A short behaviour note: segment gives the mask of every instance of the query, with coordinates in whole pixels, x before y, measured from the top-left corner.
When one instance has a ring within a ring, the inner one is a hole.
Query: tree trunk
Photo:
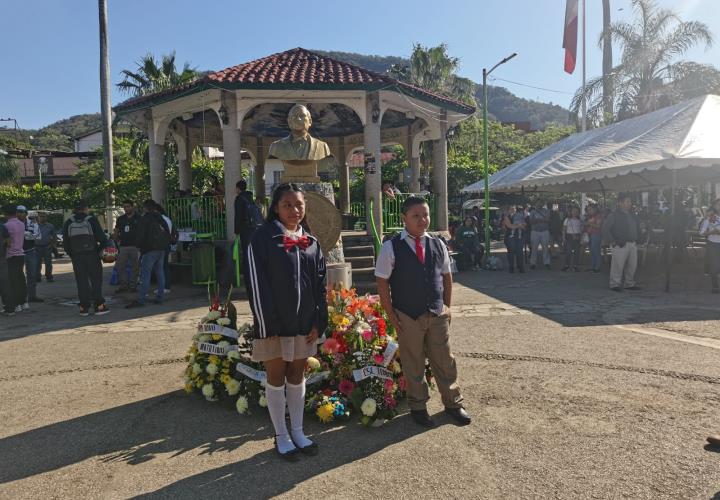
[[[108,48],[107,21],[107,0],[98,0],[99,16],[100,58],[100,82],[102,126],[102,134],[105,180],[110,183],[114,182],[114,174],[112,141],[110,95],[109,63]],[[114,196],[109,189],[106,193],[106,223],[108,231],[112,231],[114,225],[112,208],[114,204]]]
[[[603,121],[607,123],[611,121],[614,115],[613,102],[613,96],[614,92],[611,74],[613,66],[612,47],[612,43],[610,31],[611,19],[610,0],[603,0],[603,111],[604,117]]]

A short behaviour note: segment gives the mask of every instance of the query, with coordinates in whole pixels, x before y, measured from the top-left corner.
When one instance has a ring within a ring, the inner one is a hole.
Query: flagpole
[[[586,84],[586,0],[582,0],[582,112],[581,131],[584,132],[587,130],[587,107]]]

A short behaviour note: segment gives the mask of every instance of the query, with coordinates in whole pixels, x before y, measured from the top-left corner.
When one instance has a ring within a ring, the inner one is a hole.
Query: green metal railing
[[[403,227],[402,217],[402,205],[406,199],[413,195],[406,193],[396,194],[394,200],[383,196],[382,205],[382,212],[383,232],[388,233]],[[423,197],[427,200],[430,210],[431,223],[429,230],[433,231],[436,230],[437,198],[435,195],[427,195]],[[358,218],[363,222],[366,218],[366,204],[363,202],[355,202],[350,204],[350,213]]]
[[[182,229],[192,228],[197,234],[212,234],[214,239],[226,239],[226,226],[224,198],[216,196],[207,196],[205,197],[189,197],[169,199],[166,202],[166,209],[175,227]]]

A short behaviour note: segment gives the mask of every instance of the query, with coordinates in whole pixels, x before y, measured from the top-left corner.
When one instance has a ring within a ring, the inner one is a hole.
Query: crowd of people
[[[70,258],[77,288],[79,313],[82,316],[106,314],[110,311],[103,295],[102,261],[114,260],[119,284],[116,293],[137,293],[136,298],[127,304],[127,308],[143,307],[147,300],[152,274],[158,283],[153,302],[162,303],[165,294],[169,292],[168,275],[168,257],[175,237],[171,220],[154,200],[147,200],[142,204],[143,214],[137,214],[133,200],[125,200],[123,204],[124,214],[119,218],[109,238],[98,220],[89,210],[87,201],[81,200],[75,206],[72,216],[65,221],[58,235],[58,231],[47,219],[47,214],[40,212],[30,217],[25,205],[3,207],[3,217],[0,221],[0,293],[3,315],[10,316],[29,310],[31,303],[45,302],[38,294],[38,284],[44,274],[47,283],[53,283],[53,257],[58,251],[59,241]]]
[[[678,198],[674,216],[667,208],[651,213],[645,208],[634,206],[632,196],[626,193],[620,193],[616,210],[603,209],[594,203],[589,203],[582,214],[579,204],[567,204],[561,208],[551,201],[525,205],[508,205],[501,208],[498,214],[491,217],[490,226],[493,238],[502,239],[506,248],[508,273],[525,273],[528,266],[532,271],[541,266],[548,270],[552,268],[552,260],[560,259],[562,272],[579,272],[582,265],[589,272],[600,273],[604,263],[603,248],[611,257],[609,286],[612,291],[639,290],[635,277],[638,263],[638,248],[649,241],[653,230],[661,235],[663,261],[672,250],[676,259],[681,258],[688,245],[688,233],[696,232],[697,236],[706,238],[705,272],[711,279],[711,291],[719,294],[718,274],[720,270],[720,202],[716,201],[699,220],[694,218],[686,202]],[[452,243],[461,260],[467,260],[471,269],[480,270],[485,249],[482,243],[484,236],[483,216],[476,206],[472,214],[465,217],[461,225],[452,229]]]

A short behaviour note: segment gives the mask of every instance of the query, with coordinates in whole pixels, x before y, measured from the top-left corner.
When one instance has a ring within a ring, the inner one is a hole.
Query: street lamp
[[[488,105],[487,88],[487,76],[499,66],[507,62],[516,56],[518,53],[513,53],[492,67],[489,71],[483,67],[483,148],[484,170],[484,228],[485,250],[484,254],[486,259],[489,257],[491,249],[490,232],[490,208],[489,203],[490,197],[489,188],[488,129],[487,124],[488,116],[487,109]]]

